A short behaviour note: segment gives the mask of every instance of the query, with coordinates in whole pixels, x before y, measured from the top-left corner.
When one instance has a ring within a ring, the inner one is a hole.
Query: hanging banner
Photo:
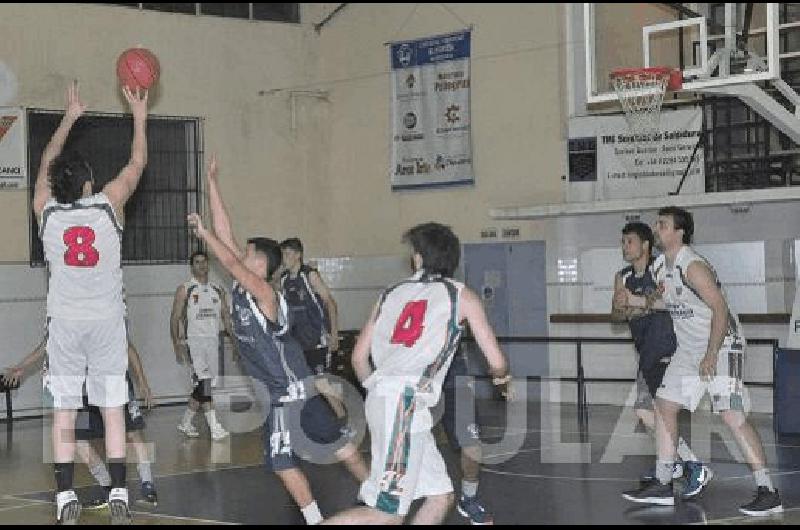
[[[676,191],[687,168],[688,172],[680,191],[682,195],[705,193],[705,166],[702,143],[695,151],[702,128],[702,112],[700,108],[661,111],[659,133],[642,138],[633,136],[623,115],[578,117],[569,120],[569,185],[582,186],[592,185],[592,190],[577,199],[585,201],[667,196]]]
[[[27,160],[25,144],[25,114],[23,108],[13,107],[0,107],[0,190],[9,189],[17,190],[27,188]]]
[[[391,181],[392,189],[400,189],[469,184],[474,183],[471,136],[470,80],[470,52],[471,32],[465,31],[410,41],[393,43],[390,47],[392,94],[392,154]]]

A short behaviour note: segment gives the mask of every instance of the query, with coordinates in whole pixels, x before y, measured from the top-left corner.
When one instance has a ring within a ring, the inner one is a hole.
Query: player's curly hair
[[[648,254],[652,256],[654,245],[654,235],[651,228],[647,224],[640,222],[630,222],[625,225],[622,230],[622,235],[627,235],[633,233],[637,235],[642,243],[648,242]]]
[[[76,151],[68,151],[62,153],[51,162],[48,172],[51,192],[56,201],[61,204],[71,204],[82,197],[84,183],[88,181],[93,182],[93,171],[88,162]]]

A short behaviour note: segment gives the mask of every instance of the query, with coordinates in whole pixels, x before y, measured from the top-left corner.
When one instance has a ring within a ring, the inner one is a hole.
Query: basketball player
[[[460,260],[460,241],[448,227],[434,222],[412,227],[403,237],[411,246],[415,275],[386,290],[380,298],[359,337],[353,353],[353,365],[357,376],[367,390],[366,411],[372,442],[372,462],[370,476],[362,485],[360,495],[367,506],[346,511],[329,520],[330,524],[400,524],[407,514],[413,500],[425,497],[424,503],[414,518],[413,524],[440,524],[454,501],[452,484],[431,432],[432,420],[430,410],[440,399],[442,384],[461,335],[463,322],[468,322],[486,359],[495,385],[508,385],[511,379],[504,354],[500,350],[479,298],[474,292],[451,278]]]
[[[640,222],[630,222],[622,230],[622,247],[623,259],[630,265],[615,274],[615,290],[611,315],[618,321],[627,321],[639,358],[639,367],[637,371],[637,400],[634,406],[635,412],[650,433],[655,434],[654,396],[662,381],[664,373],[675,351],[677,344],[670,315],[666,311],[627,306],[629,293],[636,296],[654,296],[657,291],[652,264],[653,233],[649,226]],[[674,473],[676,478],[686,475],[687,480],[681,496],[686,500],[699,494],[713,476],[711,470],[700,462],[683,439],[678,437],[678,453],[684,465],[676,463]],[[644,482],[655,480],[655,469],[643,477]]]
[[[476,421],[474,389],[468,379],[468,367],[466,351],[461,348],[453,355],[453,360],[443,383],[441,401],[445,405],[441,423],[451,448],[460,450],[461,486],[461,495],[455,506],[459,514],[469,519],[472,525],[494,525],[493,515],[487,511],[478,495],[482,455],[479,426]]]
[[[225,439],[229,434],[218,421],[213,405],[212,388],[216,385],[220,341],[219,324],[221,318],[227,335],[233,339],[233,333],[227,300],[224,290],[209,281],[209,267],[207,254],[199,250],[190,256],[191,279],[178,287],[174,298],[170,326],[173,345],[177,361],[190,367],[194,388],[182,421],[178,424],[177,429],[189,437],[197,437],[199,434],[192,422],[197,411],[202,407],[213,441]],[[234,344],[233,359],[237,359],[237,350]]]
[[[282,258],[278,242],[267,238],[249,238],[244,252],[234,238],[228,215],[218,189],[216,159],[214,158],[207,176],[210,207],[214,232],[205,229],[197,213],[189,216],[190,224],[223,266],[235,279],[232,295],[232,310],[234,330],[238,341],[242,364],[247,374],[267,386],[270,403],[265,430],[265,453],[267,466],[275,472],[299,507],[308,524],[317,524],[323,520],[305,475],[299,467],[299,454],[315,448],[303,446],[302,440],[308,438],[316,445],[337,447],[335,454],[359,481],[364,480],[369,472],[352,442],[341,444],[338,422],[325,400],[318,395],[312,395],[313,377],[300,346],[289,334],[288,312],[285,301],[269,282],[275,281]]]
[[[766,466],[766,459],[759,435],[746,419],[742,379],[745,347],[745,342],[737,316],[731,309],[714,269],[689,246],[694,232],[693,216],[677,206],[659,209],[656,227],[657,244],[664,254],[655,261],[656,280],[663,293],[663,301],[672,316],[678,347],[663,377],[662,384],[656,395],[656,426],[658,458],[656,466],[657,481],[647,484],[637,491],[623,494],[630,501],[671,506],[674,502],[672,491],[672,471],[675,459],[678,413],[681,408],[694,411],[706,391],[710,394],[714,412],[719,413],[732,434],[752,470],[757,487],[756,495],[753,501],[740,507],[742,513],[755,516],[783,512],[779,492],[774,488]],[[629,305],[644,304],[649,307],[653,300],[631,297]]]
[[[281,290],[292,317],[291,335],[303,346],[310,367],[318,374],[330,372],[332,355],[339,350],[338,327],[338,312],[336,303],[329,289],[316,269],[310,267],[303,262],[303,244],[298,238],[289,238],[280,243],[284,271],[281,276]]]
[[[339,350],[338,325],[338,311],[336,303],[328,287],[317,270],[303,263],[303,244],[298,238],[288,238],[281,243],[283,273],[280,278],[280,289],[289,309],[291,326],[290,334],[302,347],[309,365],[317,376],[333,372],[333,357]],[[318,377],[316,384],[340,419],[345,416],[344,408],[334,396],[334,390],[326,378]]]
[[[147,161],[146,129],[147,92],[133,94],[127,86],[122,89],[133,115],[133,138],[129,162],[114,179],[108,182],[100,193],[93,194],[94,179],[91,166],[76,153],[62,153],[69,131],[87,108],[80,100],[76,81],[67,90],[67,108],[63,119],[43,152],[34,191],[33,210],[37,218],[50,275],[47,300],[48,334],[47,350],[49,370],[47,382],[54,401],[53,449],[57,490],[56,501],[56,520],[70,525],[79,519],[80,505],[73,489],[74,461],[74,427],[77,411],[82,405],[82,389],[85,382],[89,404],[99,406],[104,417],[106,449],[112,483],[109,504],[113,523],[129,522],[128,492],[125,486],[126,467],[125,462],[126,450],[123,405],[129,400],[125,377],[127,366],[127,346],[122,290],[121,247],[123,207],[136,188]]]
[[[111,478],[104,463],[91,444],[91,440],[104,438],[103,418],[99,408],[88,404],[88,397],[84,394],[84,406],[78,411],[75,428],[76,438],[76,450],[81,460],[86,464],[95,480],[105,489],[105,495],[89,502],[83,506],[89,509],[102,508],[108,506],[108,497],[111,487]],[[128,443],[132,443],[138,458],[138,468],[141,484],[141,500],[154,506],[157,505],[157,495],[153,481],[147,448],[147,443],[141,433],[145,427],[143,415],[137,404],[130,375],[126,372],[126,378],[129,394],[129,401],[125,406],[125,421]],[[37,347],[16,365],[5,370],[2,378],[10,384],[17,385],[21,383],[29,369],[35,366],[40,366],[46,352],[47,337],[44,337]],[[152,408],[152,394],[145,375],[138,352],[130,341],[128,347],[128,356],[131,367],[146,408]],[[43,373],[48,370],[43,366]]]

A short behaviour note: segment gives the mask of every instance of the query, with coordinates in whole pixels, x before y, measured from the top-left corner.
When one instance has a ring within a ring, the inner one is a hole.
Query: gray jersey
[[[40,233],[50,274],[47,302],[47,315],[52,318],[79,320],[94,320],[105,319],[124,314],[123,290],[123,279],[121,267],[121,246],[122,228],[110,202],[104,194],[100,193],[87,198],[83,198],[70,205],[60,204],[51,198],[45,205],[42,215]]]

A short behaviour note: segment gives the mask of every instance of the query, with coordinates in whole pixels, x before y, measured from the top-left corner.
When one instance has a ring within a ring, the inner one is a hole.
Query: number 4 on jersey
[[[423,324],[425,315],[427,308],[427,300],[409,302],[404,308],[397,321],[391,340],[391,344],[402,344],[410,349],[421,336],[424,328]]]

